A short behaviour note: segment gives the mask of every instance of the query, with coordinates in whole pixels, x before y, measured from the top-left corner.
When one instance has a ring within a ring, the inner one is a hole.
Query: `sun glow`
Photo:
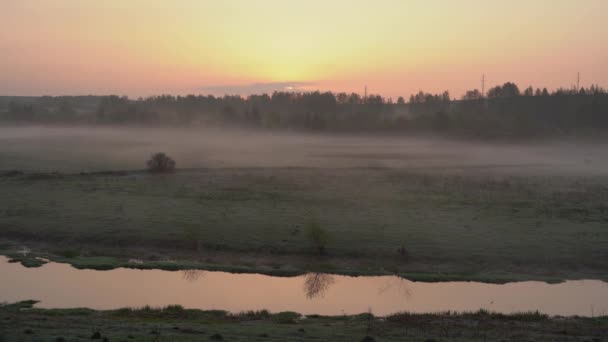
[[[578,71],[587,83],[607,84],[608,68],[604,62],[608,57],[608,28],[603,22],[602,13],[608,12],[608,1],[590,0],[580,4],[563,0],[516,1],[508,3],[468,0],[460,2],[382,0],[371,5],[368,1],[348,0],[299,2],[267,0],[253,2],[244,0],[212,1],[112,0],[100,2],[72,0],[44,1],[24,0],[4,3],[0,12],[0,42],[3,52],[0,56],[0,94],[16,94],[123,93],[133,95],[198,92],[205,87],[280,82],[306,82],[312,88],[340,91],[358,91],[366,84],[375,91],[389,96],[406,95],[422,88],[433,92],[448,89],[457,94],[478,86],[478,78],[484,71],[491,83],[511,81],[548,87],[569,86]]]

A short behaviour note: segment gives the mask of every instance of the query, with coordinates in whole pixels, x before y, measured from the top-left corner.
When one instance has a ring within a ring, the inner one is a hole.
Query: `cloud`
[[[202,88],[203,92],[215,95],[240,95],[245,96],[253,94],[261,94],[266,93],[270,94],[276,91],[305,91],[315,84],[311,82],[269,82],[267,83],[256,83],[241,85],[229,85],[207,86]]]

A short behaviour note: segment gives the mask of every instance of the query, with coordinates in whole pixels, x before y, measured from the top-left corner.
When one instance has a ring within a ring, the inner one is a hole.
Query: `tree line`
[[[271,94],[253,95],[247,97],[200,95],[175,96],[165,95],[134,99],[117,96],[5,97],[0,99],[0,120],[7,122],[102,124],[220,126],[317,131],[434,133],[481,137],[514,137],[568,134],[596,134],[608,129],[608,92],[600,87],[548,90],[529,87],[522,90],[514,83],[508,82],[490,89],[484,95],[477,89],[468,91],[459,99],[451,98],[449,93],[432,94],[421,91],[410,96],[407,102],[402,96],[395,100],[377,95],[362,96],[356,93],[308,92],[275,92]]]

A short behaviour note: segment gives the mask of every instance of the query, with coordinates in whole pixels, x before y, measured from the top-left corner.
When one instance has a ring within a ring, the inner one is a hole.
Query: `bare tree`
[[[309,273],[305,275],[305,282],[304,286],[306,297],[310,299],[318,297],[323,297],[329,286],[335,282],[335,278],[330,274],[316,273]]]

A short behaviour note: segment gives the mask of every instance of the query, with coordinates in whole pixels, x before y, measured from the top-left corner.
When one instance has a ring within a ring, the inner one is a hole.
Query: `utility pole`
[[[580,72],[577,72],[577,81],[576,85],[577,83],[576,87],[577,93],[580,89]]]
[[[364,95],[364,99],[367,99],[367,85],[365,85]]]
[[[484,74],[483,72],[481,81],[482,91],[481,96],[483,104],[484,111],[488,112],[487,111],[489,106],[488,101],[488,100],[485,95],[485,72]]]

